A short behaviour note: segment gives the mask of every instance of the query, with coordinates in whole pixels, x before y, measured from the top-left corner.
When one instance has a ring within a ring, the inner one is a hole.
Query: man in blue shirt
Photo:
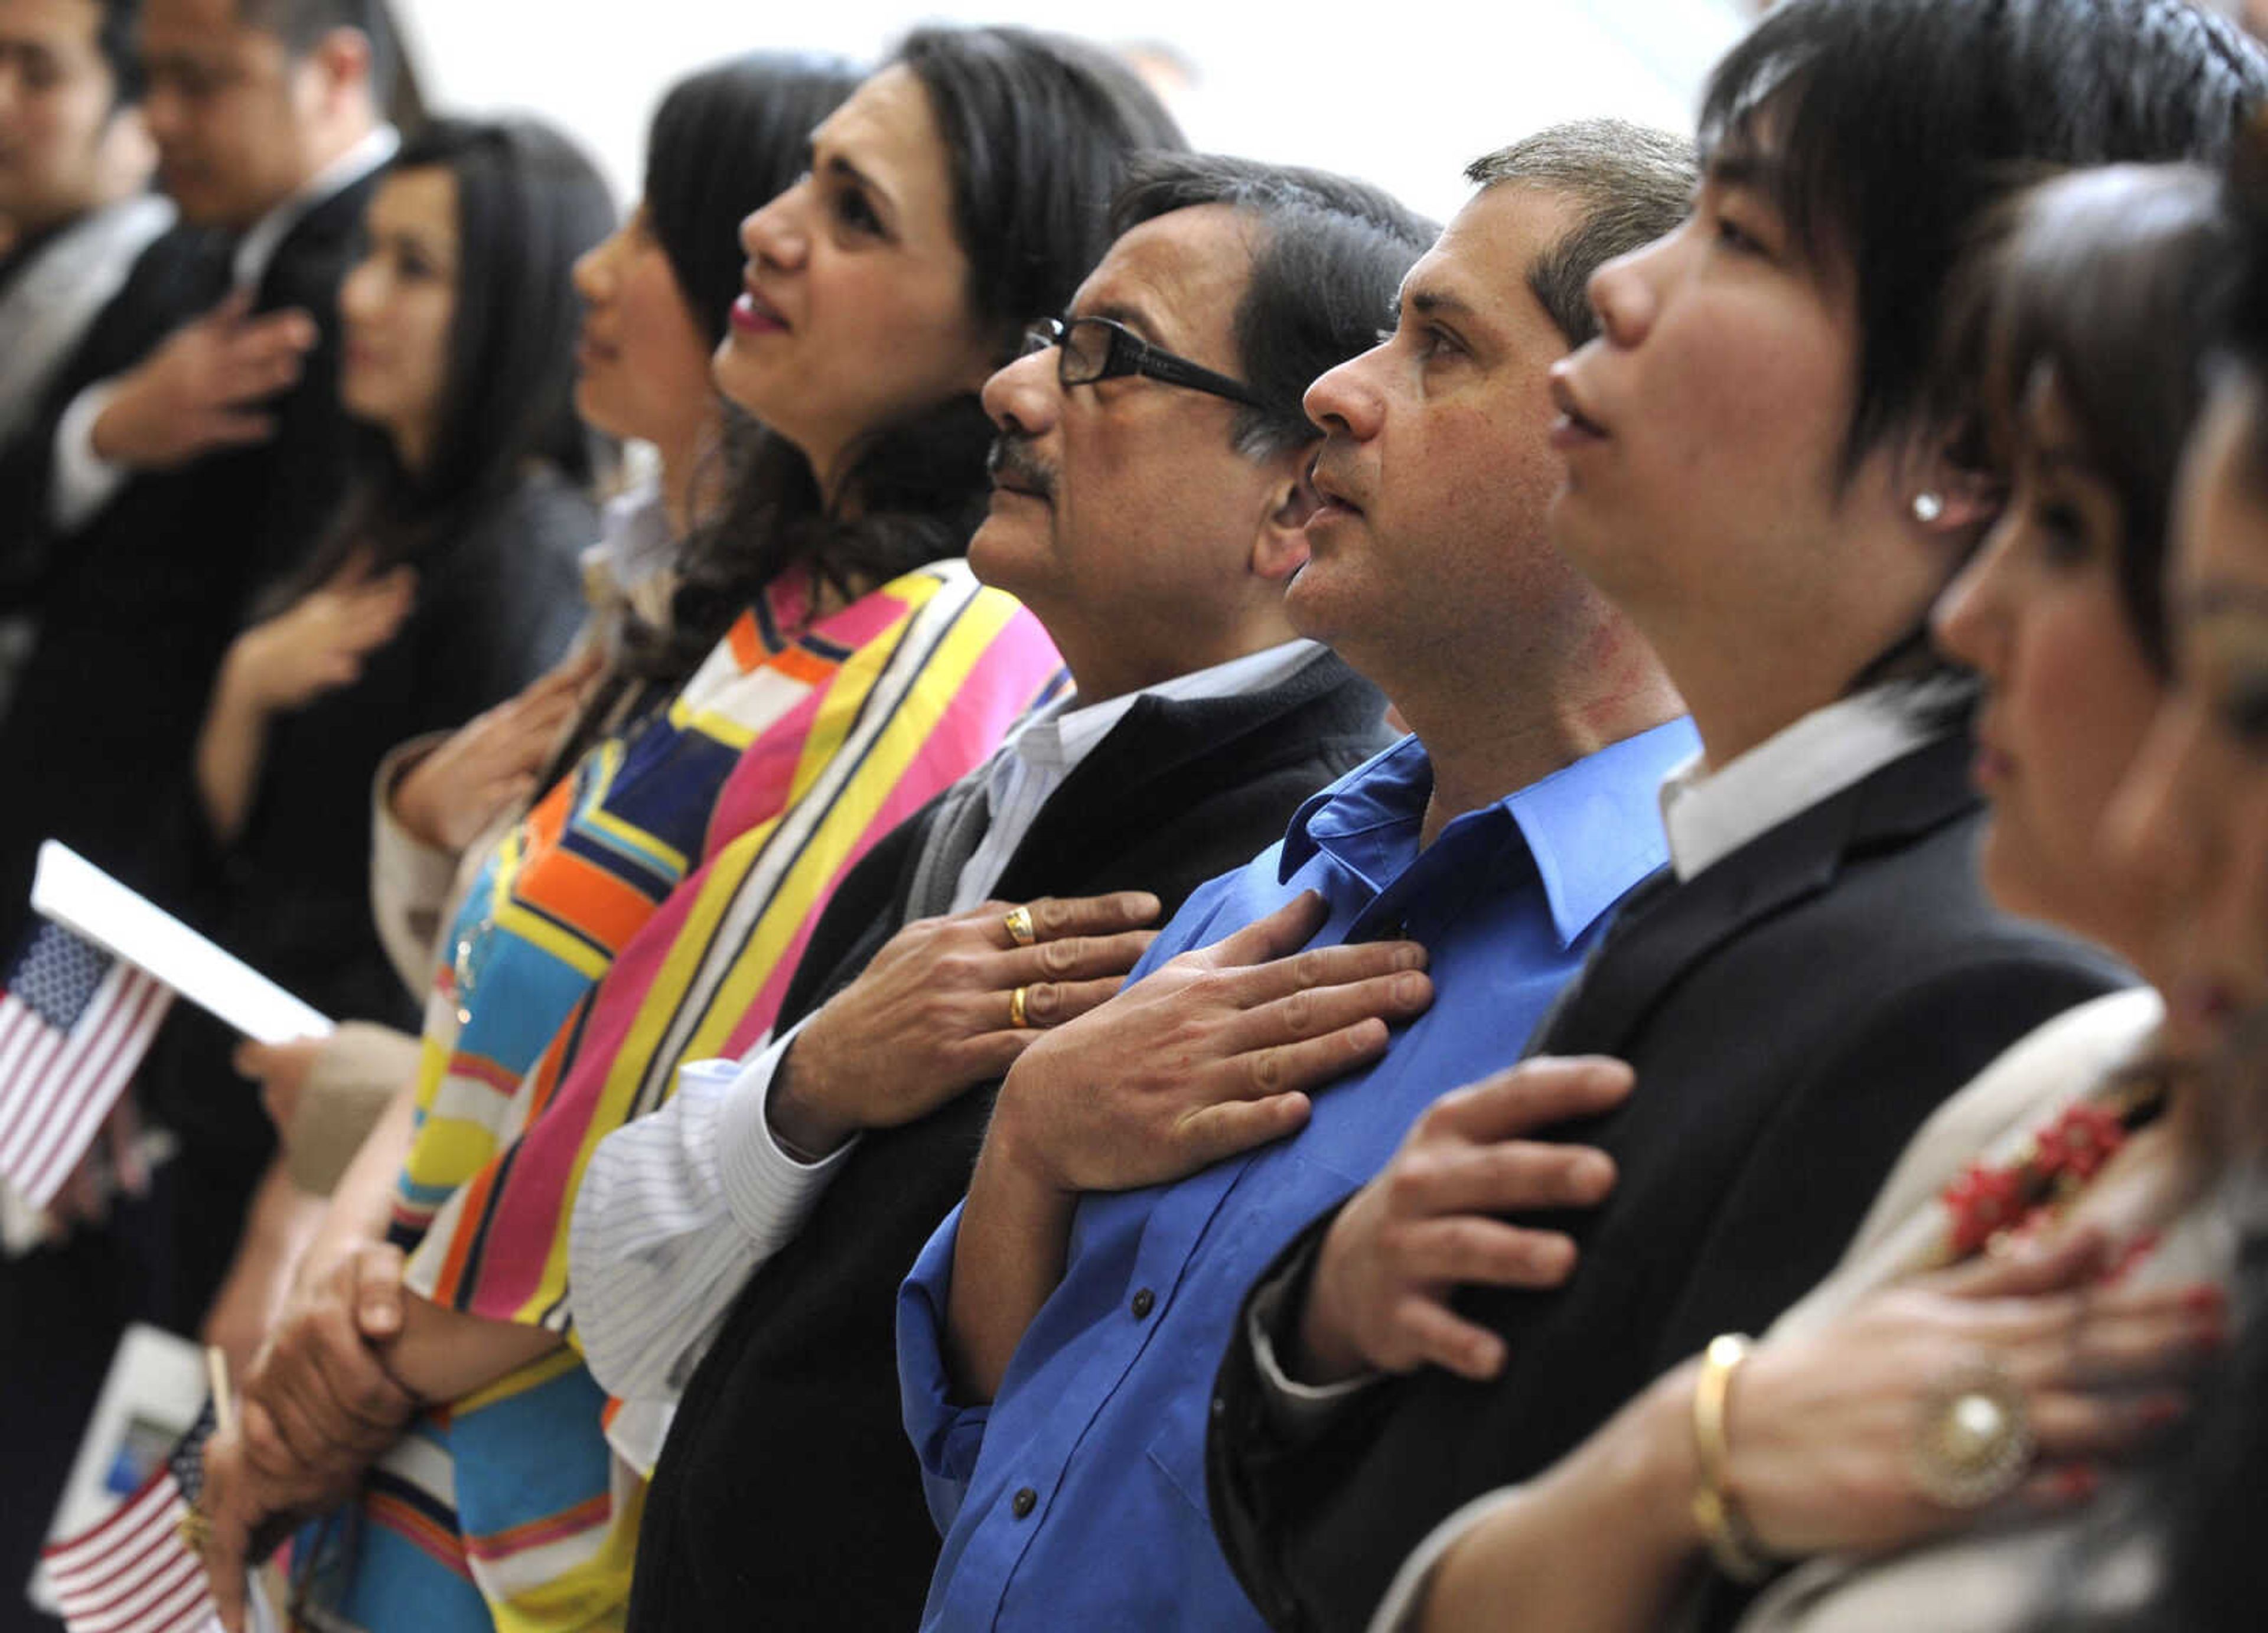
[[[1258,1627],[1219,1548],[1205,1510],[1204,1455],[1209,1388],[1248,1283],[1309,1219],[1373,1174],[1444,1085],[1469,1081],[1511,1059],[1625,892],[1665,859],[1656,788],[1696,742],[1649,651],[1544,541],[1544,512],[1558,481],[1543,371],[1590,330],[1583,287],[1594,266],[1665,231],[1683,216],[1694,177],[1683,144],[1623,125],[1558,128],[1482,162],[1487,183],[1404,283],[1395,335],[1314,386],[1307,408],[1325,430],[1309,557],[1286,602],[1301,632],[1324,639],[1392,696],[1417,734],[1307,803],[1279,847],[1192,896],[1116,999],[1036,1041],[1006,1078],[966,1203],[932,1239],[901,1295],[898,1348],[907,1421],[946,1541],[924,1620],[926,1627]],[[1570,1268],[1564,1239],[1509,1228],[1446,1243],[1442,1275],[1550,1285]],[[1591,1152],[1520,1146],[1543,1201],[1596,1202],[1612,1176]],[[1513,1114],[1537,1118],[1602,1108],[1626,1087],[1619,1071],[1576,1063]]]

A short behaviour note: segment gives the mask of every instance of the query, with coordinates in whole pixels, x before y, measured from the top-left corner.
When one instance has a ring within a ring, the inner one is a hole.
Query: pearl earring
[[[1916,495],[1911,503],[1911,511],[1916,519],[1925,525],[1935,523],[1944,514],[1945,502],[1941,496],[1933,491],[1924,491]]]

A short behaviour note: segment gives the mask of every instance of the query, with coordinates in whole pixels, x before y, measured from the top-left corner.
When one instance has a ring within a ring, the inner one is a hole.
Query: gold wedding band
[[[1028,987],[1020,985],[1011,991],[1009,1004],[1009,1014],[1011,1027],[1016,1029],[1027,1029],[1030,1025],[1027,1011]]]
[[[191,1553],[202,1556],[207,1551],[212,1536],[210,1519],[201,1508],[193,1504],[185,1507],[177,1521],[178,1534],[182,1544]]]
[[[1013,944],[1020,948],[1034,945],[1037,938],[1032,915],[1027,906],[1017,906],[1004,916],[1004,923]]]

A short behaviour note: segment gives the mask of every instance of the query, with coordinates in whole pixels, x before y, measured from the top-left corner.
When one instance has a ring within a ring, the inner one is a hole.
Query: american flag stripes
[[[162,1462],[148,1482],[99,1524],[82,1535],[49,1544],[42,1555],[48,1578],[57,1594],[69,1633],[206,1633],[219,1627],[202,1562],[182,1541],[178,1526],[188,1504],[173,1466]]]
[[[0,1172],[34,1208],[46,1208],[81,1159],[144,1055],[172,1001],[172,990],[132,965],[118,960],[66,929],[50,923],[39,926],[7,972],[4,991],[0,991]]]

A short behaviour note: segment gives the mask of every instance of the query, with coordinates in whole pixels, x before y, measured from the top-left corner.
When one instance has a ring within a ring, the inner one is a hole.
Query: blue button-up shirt
[[[1076,1211],[1064,1277],[1025,1335],[989,1408],[955,1401],[941,1344],[960,1213],[956,1210],[928,1243],[899,1297],[898,1340],[904,1413],[944,1543],[924,1618],[924,1628],[1263,1629],[1216,1544],[1206,1504],[1204,1453],[1211,1387],[1244,1294],[1298,1232],[1381,1169],[1422,1109],[1442,1093],[1511,1063],[1622,895],[1666,859],[1657,787],[1698,745],[1683,720],[1606,748],[1495,804],[1458,817],[1423,851],[1418,838],[1433,776],[1421,744],[1410,738],[1307,802],[1279,846],[1193,894],[1131,977],[1183,951],[1213,943],[1309,889],[1322,893],[1331,911],[1314,945],[1408,936],[1426,946],[1435,998],[1375,1065],[1317,1092],[1309,1122],[1295,1136],[1166,1187],[1085,1197]]]

